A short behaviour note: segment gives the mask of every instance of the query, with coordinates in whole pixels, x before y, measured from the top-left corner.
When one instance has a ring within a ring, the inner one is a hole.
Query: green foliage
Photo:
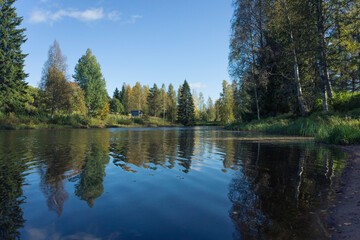
[[[51,118],[53,118],[56,110],[69,110],[71,104],[71,100],[72,88],[70,84],[66,78],[66,65],[65,58],[62,54],[58,42],[55,40],[53,45],[50,48],[48,52],[48,60],[45,62],[43,70],[42,77],[40,85],[40,89],[44,92],[43,98],[45,101],[46,108],[51,111]]]
[[[124,113],[124,108],[119,99],[114,97],[111,102],[110,109],[111,112],[116,113]]]
[[[224,80],[222,86],[223,84],[223,91],[220,95],[220,103],[219,114],[221,122],[223,122],[223,124],[229,124],[235,120],[233,113],[234,105],[234,97],[233,93],[232,86],[229,84]]]
[[[177,116],[177,98],[176,93],[172,84],[170,84],[168,88],[168,92],[167,93],[168,97],[167,108],[167,114],[166,114],[168,121],[172,122],[173,124],[176,120]]]
[[[85,103],[85,95],[84,91],[80,88],[76,82],[71,82],[70,84],[72,92],[71,93],[70,100],[70,104],[69,113],[71,114],[86,115],[87,113]]]
[[[186,126],[191,126],[195,124],[195,109],[192,95],[190,91],[190,87],[186,80],[185,79],[184,83],[181,88],[180,91],[178,99],[178,122]]]
[[[347,112],[354,109],[359,108],[360,108],[360,93],[357,93],[341,92],[335,94],[333,99],[331,100],[331,104],[334,110],[342,112]]]
[[[160,91],[155,83],[152,88],[149,90],[149,94],[147,98],[148,103],[149,107],[149,114],[156,117],[160,115],[160,106],[161,104]]]
[[[320,114],[314,114],[308,117],[294,118],[294,116],[290,114],[286,114],[275,117],[271,117],[263,120],[244,123],[237,123],[226,126],[226,129],[252,131],[262,131],[272,133],[296,135],[311,137],[315,137],[315,141],[331,144],[356,144],[360,143],[360,120],[351,118],[346,115],[334,115],[324,116]]]
[[[0,111],[7,112],[23,112],[25,107],[26,97],[26,89],[27,85],[24,80],[28,76],[24,72],[24,60],[27,55],[22,53],[21,45],[26,42],[26,38],[24,34],[25,29],[18,28],[23,20],[23,17],[18,17],[16,13],[16,8],[13,7],[15,0],[2,0],[0,3],[0,74]]]
[[[85,103],[88,110],[88,114],[92,116],[101,116],[103,113],[103,109],[107,102],[107,97],[106,84],[102,74],[100,65],[97,61],[96,57],[92,53],[90,49],[87,49],[86,53],[79,60],[75,68],[75,73],[73,77],[78,84],[85,93]]]

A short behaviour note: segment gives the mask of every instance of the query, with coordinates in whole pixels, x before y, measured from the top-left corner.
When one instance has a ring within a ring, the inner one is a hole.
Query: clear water
[[[22,131],[0,131],[0,239],[187,239],[321,239],[326,237],[326,225],[323,214],[334,186],[344,166],[344,156],[339,150],[316,144],[310,140],[292,139],[227,131],[216,128],[199,127],[195,128],[126,129],[46,130]]]

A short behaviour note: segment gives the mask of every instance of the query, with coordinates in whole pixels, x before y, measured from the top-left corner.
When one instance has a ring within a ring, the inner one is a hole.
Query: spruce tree
[[[118,99],[120,102],[121,95],[120,97],[120,92],[118,88],[116,88],[114,92],[113,97],[114,98]]]
[[[181,88],[178,100],[178,122],[186,126],[190,126],[195,124],[195,110],[193,98],[190,90],[190,86],[185,79],[184,83]]]
[[[27,55],[22,53],[21,46],[26,40],[24,33],[25,29],[19,28],[23,18],[17,16],[15,10],[17,9],[12,6],[16,0],[0,0],[0,75],[0,111],[9,112],[19,112],[24,110],[26,98],[25,97],[27,86],[27,84],[24,80],[28,75],[24,73],[24,60]]]
[[[88,115],[98,116],[100,115],[107,102],[107,96],[106,83],[104,78],[101,72],[101,68],[96,58],[92,53],[90,49],[87,49],[86,53],[79,60],[75,68],[75,73],[73,77],[77,83],[78,82],[80,87],[84,90],[85,94],[85,102],[88,109]]]
[[[148,98],[149,111],[150,115],[155,116],[155,117],[159,116],[160,108],[160,103],[161,105],[160,98],[160,91],[155,83],[152,88],[151,88],[149,93]]]

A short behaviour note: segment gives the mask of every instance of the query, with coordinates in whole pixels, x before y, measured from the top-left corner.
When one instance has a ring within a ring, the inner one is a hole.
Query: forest
[[[0,58],[2,59],[0,69],[0,126],[4,129],[57,127],[61,126],[84,127],[107,127],[145,125],[151,126],[180,125],[190,126],[199,123],[220,122],[220,112],[226,106],[220,106],[220,101],[214,102],[210,97],[206,103],[202,92],[198,95],[195,89],[191,90],[187,81],[177,89],[171,84],[166,88],[165,84],[159,87],[155,84],[151,87],[142,85],[138,82],[133,86],[123,83],[110,97],[106,89],[106,82],[101,71],[101,66],[89,48],[80,58],[74,69],[74,74],[70,77],[67,70],[66,56],[62,53],[59,43],[55,40],[48,50],[48,58],[43,67],[41,80],[38,87],[32,87],[26,83],[27,74],[23,71],[27,54],[22,53],[21,47],[26,41],[25,29],[20,27],[23,18],[16,15],[16,8],[12,6],[15,0],[1,1],[1,9]],[[133,110],[141,110],[144,117],[133,119],[129,113]]]
[[[231,88],[223,94],[232,96],[233,106],[228,118],[238,120],[228,128],[243,130],[255,130],[311,136],[315,136],[318,140],[331,143],[354,143],[360,141],[359,123],[360,103],[359,87],[360,81],[360,20],[359,16],[360,0],[299,0],[295,1],[283,0],[233,0],[234,13],[231,22],[231,29],[229,61],[229,72],[234,80]]]
[[[152,126],[163,125],[177,125],[214,124],[225,125],[227,129],[264,131],[316,137],[319,141],[335,143],[354,143],[360,141],[360,92],[360,24],[359,17],[360,1],[338,0],[232,0],[233,14],[230,24],[229,63],[230,84],[223,79],[221,92],[218,99],[205,99],[203,94],[191,90],[187,81],[176,89],[174,85],[150,86],[142,85],[138,82],[133,86],[123,83],[109,96],[99,62],[89,48],[81,57],[75,67],[73,76],[69,77],[65,57],[61,51],[59,43],[55,40],[48,53],[48,59],[44,64],[40,86],[36,88],[26,84],[27,75],[24,71],[24,62],[27,55],[21,52],[21,45],[26,41],[25,30],[20,27],[23,18],[17,16],[16,9],[12,6],[15,0],[1,1],[1,10],[0,59],[0,125],[4,128],[20,128],[68,125],[75,127],[89,127],[120,126],[136,124]],[[131,110],[141,110],[145,116],[140,119],[134,119],[130,117]]]

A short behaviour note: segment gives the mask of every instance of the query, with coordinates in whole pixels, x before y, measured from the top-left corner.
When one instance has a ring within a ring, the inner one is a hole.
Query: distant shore
[[[342,146],[341,148],[348,156],[346,160],[347,162],[346,167],[342,175],[339,189],[335,189],[336,195],[334,204],[329,209],[328,228],[333,240],[334,239],[359,239],[360,233],[360,145],[354,145],[350,146]]]
[[[155,128],[160,127],[182,127],[183,125],[176,122],[170,122],[163,118],[146,116],[141,118],[133,117],[122,115],[111,114],[103,119],[76,115],[59,115],[54,117],[54,119],[50,119],[49,116],[10,115],[4,117],[0,117],[0,130],[14,130],[37,129],[79,129],[102,128],[147,128],[151,127]],[[214,122],[198,121],[194,126],[220,126],[219,122],[213,121]]]

